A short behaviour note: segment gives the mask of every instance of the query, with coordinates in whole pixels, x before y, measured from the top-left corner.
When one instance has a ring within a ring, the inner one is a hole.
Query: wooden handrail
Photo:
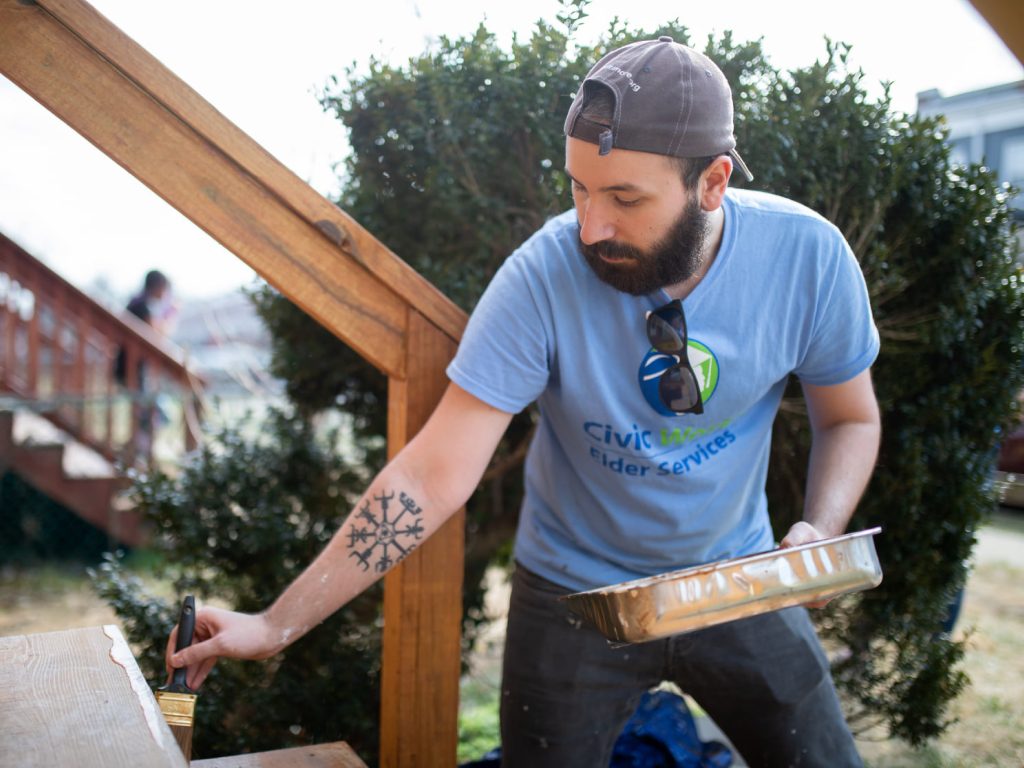
[[[212,106],[130,38],[122,33],[92,7],[78,0],[42,0],[38,3],[95,51],[108,59],[175,116],[186,121],[191,129],[222,151],[282,202],[312,224],[349,258],[364,267],[397,294],[402,301],[423,315],[446,335],[455,340],[460,338],[467,319],[464,312],[435,287],[368,232],[350,216],[314,190],[236,126],[228,121]],[[244,254],[237,255],[247,262]]]
[[[972,5],[988,23],[1020,62],[1024,65],[1024,17],[1021,13],[1021,8],[1018,0],[971,0]]]
[[[145,396],[170,387],[183,395],[190,408],[197,376],[187,368],[183,352],[164,340],[147,324],[126,313],[118,317],[25,251],[13,241],[0,233],[0,392],[11,392],[29,404],[52,402],[53,406],[40,408],[51,421],[110,460],[134,460],[135,437]],[[125,382],[115,381],[115,361],[120,351],[124,355]],[[185,418],[185,448],[193,447],[197,440]],[[115,415],[119,408],[129,421],[125,429],[115,429]],[[141,367],[150,383],[144,393],[137,379]]]
[[[353,220],[311,189],[83,0],[0,0],[0,71],[254,269],[263,278],[389,377],[388,438],[392,455],[419,430],[446,385],[444,370],[466,323],[466,315]],[[456,761],[463,538],[460,513],[389,574],[386,582],[382,701],[381,766],[453,765]]]
[[[81,0],[43,0],[29,4],[6,0],[2,72],[72,126],[240,258],[384,373],[403,377],[406,306],[419,312],[443,333],[457,341],[466,322],[466,314],[358,224],[292,173],[96,10]],[[13,55],[18,48],[61,53],[55,64],[65,75],[64,83],[37,80],[47,63],[34,56],[23,60]],[[74,61],[76,67],[62,70],[61,61]],[[18,29],[30,39],[13,40]],[[102,109],[82,110],[87,103]]]

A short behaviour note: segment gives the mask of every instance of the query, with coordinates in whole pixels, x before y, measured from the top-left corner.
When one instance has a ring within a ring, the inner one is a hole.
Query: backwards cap
[[[566,118],[564,129],[566,135],[599,145],[600,155],[608,154],[613,147],[683,158],[728,154],[749,181],[754,178],[735,148],[732,95],[728,82],[718,67],[703,54],[673,41],[671,37],[663,36],[656,40],[632,43],[607,54],[591,69],[578,92]],[[609,90],[613,96],[614,110],[610,126],[592,122],[581,115],[583,106],[600,87]]]

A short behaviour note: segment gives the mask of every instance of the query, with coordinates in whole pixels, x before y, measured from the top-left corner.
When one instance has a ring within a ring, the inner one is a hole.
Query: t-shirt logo
[[[659,415],[672,417],[676,415],[664,405],[659,393],[659,380],[666,370],[679,362],[678,356],[662,353],[652,347],[646,354],[639,368],[638,377],[640,388],[647,402]],[[710,348],[694,338],[688,338],[687,354],[689,362],[695,373],[704,404],[708,403],[716,390],[719,379],[719,367],[717,358]]]

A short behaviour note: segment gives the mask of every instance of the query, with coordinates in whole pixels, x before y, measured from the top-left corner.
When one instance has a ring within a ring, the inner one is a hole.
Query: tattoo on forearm
[[[372,565],[377,573],[382,573],[405,558],[417,545],[424,533],[420,518],[422,510],[413,499],[403,492],[399,492],[399,502],[395,511],[394,491],[366,499],[352,521],[348,534],[348,546],[352,551],[349,556],[356,558],[365,572]]]

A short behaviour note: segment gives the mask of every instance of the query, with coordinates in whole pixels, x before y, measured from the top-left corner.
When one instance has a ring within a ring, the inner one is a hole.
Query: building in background
[[[995,171],[998,180],[1024,190],[1024,80],[944,97],[936,88],[918,94],[918,114],[925,117],[943,115],[949,129],[949,142],[953,159],[961,164],[982,163]],[[1012,202],[1020,229],[1017,237],[1024,237],[1024,195],[1018,194]]]
[[[183,300],[176,327],[172,335],[173,341],[185,350],[191,363],[204,380],[204,391],[207,397],[218,401],[232,412],[261,409],[260,405],[281,402],[284,391],[284,383],[268,373],[271,351],[271,337],[247,295],[240,290],[214,298],[201,300]],[[239,407],[231,410],[231,404]]]
[[[937,89],[918,93],[918,114],[927,117],[943,115],[948,126],[952,160],[962,163],[981,163],[993,169],[1000,181],[1024,191],[1024,80],[944,97]],[[1001,504],[1024,508],[1024,422],[1002,442],[995,475],[995,485]],[[1011,202],[1018,228],[1017,234],[1024,255],[1024,195],[1019,192]]]

